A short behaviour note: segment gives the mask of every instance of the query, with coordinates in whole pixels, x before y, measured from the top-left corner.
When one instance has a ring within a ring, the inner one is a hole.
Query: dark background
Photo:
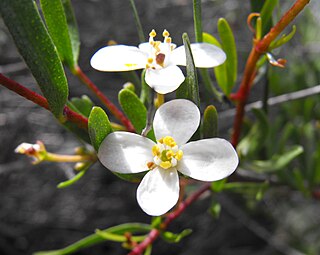
[[[141,211],[135,199],[137,185],[121,180],[97,163],[87,173],[81,180],[74,185],[65,189],[57,189],[55,185],[73,175],[72,164],[43,163],[39,165],[31,165],[29,158],[13,153],[16,146],[23,142],[34,143],[40,139],[51,152],[71,154],[76,146],[81,145],[79,141],[56,122],[48,112],[0,86],[0,254],[11,255],[30,254],[36,251],[62,248],[94,232],[97,228],[102,229],[126,222],[150,222],[150,218]],[[320,224],[319,204],[303,199],[301,194],[283,189],[274,194],[270,191],[263,200],[255,205],[249,204],[242,197],[228,194],[212,197],[208,194],[198,201],[170,226],[170,231],[179,232],[186,228],[192,228],[194,233],[178,244],[166,244],[162,239],[155,242],[153,254],[182,254],[186,255],[203,254],[228,255],[275,254],[300,254],[290,247],[299,248],[300,244],[307,245],[319,241],[319,232],[305,232],[312,227],[316,228]],[[78,0],[73,2],[81,38],[80,65],[84,71],[113,101],[117,103],[117,94],[125,82],[120,75],[97,72],[90,67],[89,61],[94,52],[111,40],[124,44],[135,45],[139,43],[129,0]],[[191,0],[177,0],[147,1],[137,0],[136,3],[146,35],[153,27],[160,35],[165,28],[170,31],[174,43],[181,44],[181,34],[187,31],[192,41],[194,37]],[[217,35],[216,24],[219,17],[225,17],[230,23],[235,34],[239,57],[240,74],[243,69],[245,58],[251,46],[251,34],[246,25],[246,19],[250,11],[249,1],[224,0],[208,1],[203,1],[203,26],[205,31]],[[20,58],[6,28],[0,19],[0,71],[31,89],[39,91],[31,75]],[[106,242],[100,245],[79,252],[76,254],[127,254],[117,243]],[[99,104],[95,97],[76,79],[66,70],[70,84],[70,98],[88,94],[95,103]],[[219,220],[212,217],[208,210],[213,199],[220,201],[222,206],[222,212]],[[251,100],[261,97],[259,89],[254,89]],[[282,5],[286,8],[294,1],[288,1]],[[224,137],[229,134],[224,130],[220,132]],[[298,49],[303,50],[304,46],[300,45]]]

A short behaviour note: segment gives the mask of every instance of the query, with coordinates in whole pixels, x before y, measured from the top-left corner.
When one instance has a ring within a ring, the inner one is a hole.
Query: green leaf
[[[85,164],[82,170],[77,173],[72,179],[62,182],[57,185],[57,189],[58,187],[59,189],[68,187],[72,185],[82,178],[85,174],[89,168],[92,164],[90,161],[89,163]]]
[[[139,15],[136,8],[134,0],[129,0],[130,2],[134,17],[137,30],[140,42],[141,43],[145,42],[146,38],[143,32],[143,30],[140,20]]]
[[[217,137],[218,133],[218,114],[216,109],[213,105],[209,105],[205,110],[203,116],[203,121],[202,130],[203,138],[210,138]]]
[[[177,234],[167,231],[161,233],[161,237],[166,241],[170,243],[176,243],[180,242],[183,238],[191,234],[192,232],[192,230],[190,229],[186,229],[181,232],[182,233]]]
[[[70,100],[72,104],[71,108],[77,112],[81,114],[86,117],[89,117],[91,111],[94,105],[90,98],[88,96],[84,95],[80,98],[77,98],[75,97]]]
[[[222,180],[215,181],[211,183],[211,190],[216,193],[218,193],[222,191],[227,180],[226,178],[224,179],[220,179]]]
[[[268,137],[269,131],[269,125],[267,117],[263,111],[257,109],[253,109],[253,111],[257,119],[256,122],[251,128],[248,134],[242,139],[237,147],[237,150],[240,156],[248,157],[253,155],[259,151],[265,143]]]
[[[200,105],[199,92],[198,82],[196,69],[193,58],[191,50],[190,43],[188,36],[185,32],[182,37],[186,53],[186,65],[187,75],[185,80],[180,86],[177,90],[176,93],[177,98],[181,98],[188,99],[192,101],[198,106]]]
[[[244,166],[248,169],[254,171],[258,173],[272,173],[280,170],[287,166],[290,162],[303,153],[303,148],[304,147],[296,145],[298,146],[293,146],[293,147],[282,154],[275,154],[271,159],[267,160],[256,160],[249,163],[245,163]]]
[[[262,35],[264,35],[271,29],[272,25],[272,14],[274,9],[278,3],[278,0],[266,0],[261,10],[260,15],[262,22]]]
[[[141,74],[141,86],[140,101],[147,107],[149,105],[150,101],[151,88],[150,87],[145,81],[145,77],[146,69],[144,69]]]
[[[70,0],[40,0],[41,6],[43,13],[49,32],[54,43],[59,53],[61,60],[69,66],[71,70],[75,70],[77,64],[79,52],[79,47],[80,45],[78,31],[72,8]]]
[[[201,0],[193,0],[193,9],[194,27],[196,39],[196,42],[202,42],[203,40],[202,25],[201,4]]]
[[[275,41],[271,42],[270,47],[269,45],[269,50],[271,50],[279,47],[283,45],[291,40],[295,34],[296,30],[296,26],[294,25],[293,24],[292,30],[288,35],[284,34],[281,37],[281,38]]]
[[[216,219],[218,219],[220,217],[221,211],[221,204],[219,202],[215,201],[213,201],[209,209],[210,214]]]
[[[42,251],[34,253],[34,255],[65,255],[69,254],[74,253],[82,249],[87,248],[92,246],[107,241],[102,236],[96,233],[95,233],[84,238],[62,249],[49,251]],[[134,233],[146,233],[150,231],[152,229],[150,225],[145,224],[141,223],[126,223],[103,230],[100,230],[100,234],[104,232],[107,232],[116,235],[122,235],[127,232]]]
[[[228,96],[230,94],[231,90],[229,89],[228,82],[227,64],[225,61],[224,63],[218,66],[214,67],[214,71],[217,83],[219,87],[220,87],[224,94]],[[219,41],[213,36],[209,34],[205,33],[203,33],[203,40],[204,42],[212,44],[222,49],[222,47]]]
[[[13,1],[11,0],[0,0],[0,12],[5,23],[8,28],[21,55],[30,69],[37,82],[40,87],[43,94],[48,101],[50,109],[54,115],[62,120],[63,109],[68,97],[68,86],[64,70],[56,49],[41,19],[36,5],[34,1],[28,0]]]
[[[144,128],[146,126],[147,116],[147,110],[143,103],[140,100],[135,93],[130,90],[126,89],[122,89],[119,93],[118,97],[119,101],[120,104],[124,112],[131,122],[135,129],[137,133],[141,133],[141,132]]]
[[[93,107],[90,114],[88,121],[88,126],[89,134],[91,141],[92,144],[97,152],[100,146],[100,145],[107,135],[111,133],[112,132],[112,128],[107,115],[102,108],[98,107]]]
[[[220,18],[218,22],[218,30],[221,41],[222,48],[226,54],[227,58],[225,64],[226,64],[227,78],[227,84],[225,84],[224,91],[226,95],[229,95],[231,91],[234,86],[237,79],[237,67],[238,63],[236,47],[234,36],[232,31],[228,23],[224,18]]]
[[[226,183],[224,189],[226,191],[234,192],[235,193],[239,193],[248,196],[253,197],[257,200],[262,200],[260,199],[264,196],[263,195],[269,186],[270,185],[266,182],[262,183],[242,182],[233,182],[231,183]]]

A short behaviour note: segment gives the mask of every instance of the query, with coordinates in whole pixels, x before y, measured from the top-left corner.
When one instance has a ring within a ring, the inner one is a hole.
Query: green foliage
[[[144,128],[145,128],[147,119],[147,110],[143,103],[140,100],[135,93],[130,90],[126,89],[122,89],[119,93],[118,97],[119,101],[120,104],[124,112],[131,122],[135,129],[137,133],[141,133]]]
[[[176,97],[179,98],[189,99],[199,106],[200,105],[199,92],[199,91],[196,68],[194,62],[191,50],[190,43],[188,36],[185,32],[182,37],[186,53],[186,65],[187,75],[185,80],[176,91]]]
[[[161,237],[166,241],[170,243],[176,243],[180,242],[183,238],[191,234],[192,232],[192,230],[190,229],[186,229],[181,232],[182,233],[177,234],[167,231],[165,231],[161,233]]]
[[[292,30],[288,35],[284,34],[282,35],[280,39],[273,41],[270,45],[269,50],[270,50],[280,47],[288,42],[292,39],[296,32],[296,28],[295,24],[292,28]]]
[[[86,95],[84,95],[80,98],[74,98],[76,97],[70,99],[70,101],[72,103],[67,105],[73,110],[83,115],[83,116],[88,118],[92,109],[94,105],[90,98]]]
[[[68,65],[70,69],[74,71],[78,64],[77,63],[78,59],[80,42],[79,41],[79,36],[76,23],[71,5],[70,0],[40,0],[41,6],[48,30],[53,41],[59,53],[60,59]]]
[[[10,32],[17,47],[21,55],[31,71],[41,89],[42,92],[48,101],[50,109],[55,116],[62,119],[63,109],[68,97],[68,86],[64,71],[56,49],[40,17],[37,7],[33,1],[27,0],[14,1],[10,0],[0,0],[0,12],[3,19]]]
[[[111,133],[112,132],[112,128],[109,120],[107,115],[103,110],[102,108],[98,107],[93,107],[90,114],[88,122],[89,135],[91,140],[91,142],[96,151],[98,151],[100,145],[107,135]]]
[[[260,16],[262,21],[262,35],[264,35],[269,31],[272,26],[273,22],[272,21],[272,14],[274,9],[278,4],[278,0],[266,0],[264,3],[262,8],[260,12]]]
[[[217,137],[218,133],[218,114],[216,109],[213,105],[209,105],[205,110],[203,116],[202,130],[202,134],[203,138],[212,138]]]

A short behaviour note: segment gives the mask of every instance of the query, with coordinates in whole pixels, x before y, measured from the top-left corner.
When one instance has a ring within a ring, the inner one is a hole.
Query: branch
[[[13,91],[23,97],[44,108],[49,111],[50,111],[48,103],[46,99],[42,96],[33,91],[32,91],[15,81],[8,78],[0,73],[0,84],[12,91]],[[88,119],[79,114],[71,110],[69,107],[65,106],[63,112],[66,119],[77,124],[80,128],[87,129],[88,127]]]
[[[195,201],[205,192],[210,189],[211,185],[210,183],[203,185],[200,189],[188,197],[186,200],[179,204],[178,208],[174,211],[168,214],[166,218],[162,224],[160,225],[160,229],[155,229],[151,230],[146,238],[146,239],[137,245],[128,255],[139,255],[150,245],[157,239],[161,232],[165,230],[172,221],[182,214],[185,210],[190,205]]]
[[[107,97],[107,96],[102,93],[99,89],[83,72],[79,66],[75,70],[74,74],[94,93],[107,108],[127,129],[130,132],[134,132],[135,130],[133,126],[129,120]]]
[[[262,54],[266,53],[270,44],[291,22],[303,9],[311,0],[296,0],[295,4],[288,10],[274,27],[259,41],[255,41],[248,58],[245,68],[243,78],[238,91],[233,98],[238,101],[235,119],[233,128],[232,141],[233,146],[236,147],[239,141],[240,136],[241,132],[242,123],[245,111],[244,109],[249,95],[251,86],[253,81],[256,74],[256,64]]]

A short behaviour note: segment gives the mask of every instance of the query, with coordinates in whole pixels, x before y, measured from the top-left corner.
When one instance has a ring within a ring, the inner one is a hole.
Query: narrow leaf
[[[270,160],[256,160],[245,164],[245,167],[249,169],[258,173],[270,173],[275,172],[282,169],[286,166],[293,160],[301,154],[303,153],[303,147],[301,146],[295,146],[293,147],[282,154],[277,154],[273,156]]]
[[[8,28],[19,51],[40,87],[42,92],[48,101],[51,111],[57,118],[62,117],[63,109],[68,97],[68,86],[65,74],[59,57],[56,49],[41,19],[36,5],[34,1],[26,0],[15,1],[9,0],[0,0],[0,12],[5,23]]]
[[[272,14],[274,9],[278,3],[278,0],[266,0],[261,10],[260,15],[262,22],[262,35],[264,35],[269,31],[272,26]]]
[[[64,5],[61,0],[40,0],[41,6],[48,29],[52,39],[59,53],[61,60],[64,62],[73,70],[77,67],[77,63],[79,51],[79,38],[76,24],[71,5],[70,0],[64,0]],[[67,16],[65,11],[69,14]]]
[[[227,91],[226,95],[229,95],[231,91],[234,86],[237,79],[237,67],[238,63],[236,47],[234,36],[232,31],[228,23],[224,18],[220,18],[218,22],[218,30],[221,41],[222,48],[226,54],[227,58],[226,62],[227,76],[228,82],[227,87]]]
[[[218,133],[218,114],[216,109],[213,105],[209,105],[205,110],[204,112],[203,119],[203,123],[202,130],[203,138],[210,138],[217,137]]]
[[[186,229],[181,232],[182,233],[176,234],[168,231],[162,232],[161,237],[166,241],[170,243],[176,243],[180,242],[183,238],[191,234],[192,232],[192,230],[190,229]]]
[[[119,93],[118,98],[121,106],[124,112],[131,122],[135,129],[137,133],[141,133],[141,132],[144,128],[146,125],[147,116],[147,112],[146,108],[142,102],[140,100],[135,93],[130,90],[126,89],[122,89]]]
[[[71,101],[72,105],[71,108],[77,112],[81,114],[86,117],[89,117],[91,111],[94,105],[90,98],[88,96],[84,95],[80,98],[71,98],[70,103]],[[68,105],[69,107],[69,104]]]
[[[277,40],[272,42],[269,47],[269,50],[271,50],[279,47],[283,45],[291,40],[295,34],[296,30],[296,26],[295,25],[292,27],[292,31],[288,34],[289,35],[283,34],[280,39]]]
[[[91,162],[87,164],[84,169],[83,169],[76,174],[72,179],[62,182],[57,185],[57,189],[58,187],[59,189],[68,187],[72,185],[81,179],[85,174],[89,168],[92,164]]]
[[[188,99],[192,101],[197,105],[199,106],[200,105],[199,92],[197,76],[196,68],[194,62],[191,50],[190,43],[188,36],[185,32],[182,37],[186,53],[186,65],[187,75],[185,80],[176,91],[177,98],[183,98]]]
[[[102,108],[98,107],[93,107],[90,114],[88,121],[88,125],[89,135],[91,140],[91,144],[92,144],[97,152],[100,146],[100,145],[107,135],[111,133],[112,132],[112,128],[107,115],[103,110]]]
[[[193,0],[193,9],[194,27],[196,39],[196,42],[201,42],[203,41],[202,24],[201,6],[201,0]]]

